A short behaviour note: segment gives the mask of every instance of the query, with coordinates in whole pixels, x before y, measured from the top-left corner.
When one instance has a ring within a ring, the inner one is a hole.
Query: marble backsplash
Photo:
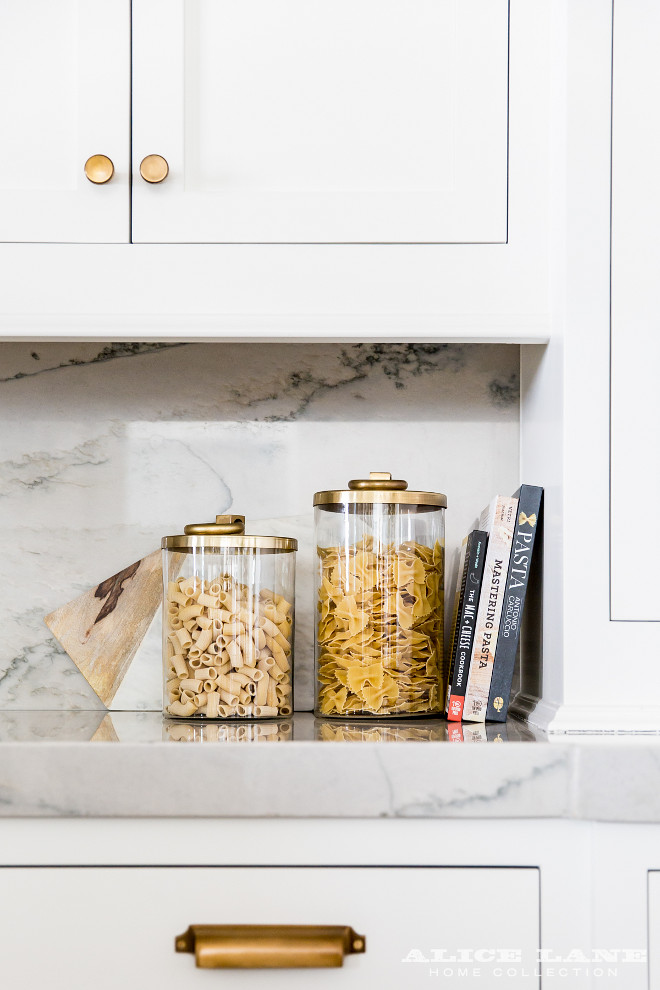
[[[0,709],[103,709],[100,702],[43,624],[43,615],[158,547],[162,535],[181,532],[183,525],[229,511],[246,514],[248,531],[297,536],[300,541],[297,570],[296,708],[312,707],[312,496],[315,490],[340,487],[371,470],[388,470],[416,488],[446,492],[448,560],[482,508],[494,493],[514,491],[519,479],[519,348],[505,345],[401,344],[196,344],[0,343],[0,407],[3,426],[0,456],[0,515],[6,576],[0,649]],[[130,670],[112,708],[160,709],[159,629],[151,632],[153,661]]]

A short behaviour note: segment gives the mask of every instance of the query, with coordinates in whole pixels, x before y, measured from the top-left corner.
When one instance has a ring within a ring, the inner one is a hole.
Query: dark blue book
[[[496,647],[486,717],[488,721],[504,722],[507,716],[524,606],[537,531],[542,510],[543,488],[536,486],[522,485],[514,495],[519,498],[518,515],[514,532],[503,606]]]

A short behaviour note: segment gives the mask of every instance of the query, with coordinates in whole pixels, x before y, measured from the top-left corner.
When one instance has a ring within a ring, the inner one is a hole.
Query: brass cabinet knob
[[[149,155],[143,159],[140,165],[140,173],[143,179],[150,183],[161,183],[167,176],[169,171],[169,167],[166,159],[159,155]]]
[[[114,165],[110,158],[104,155],[92,155],[85,163],[84,168],[85,174],[89,181],[95,184],[105,184],[114,176]]]

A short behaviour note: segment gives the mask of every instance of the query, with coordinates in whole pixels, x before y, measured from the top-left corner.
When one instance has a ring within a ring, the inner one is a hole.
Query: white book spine
[[[462,718],[467,721],[485,721],[494,660],[516,518],[518,499],[513,497],[497,496],[482,514],[479,528],[490,533],[484,566],[484,574],[475,627],[475,635]]]

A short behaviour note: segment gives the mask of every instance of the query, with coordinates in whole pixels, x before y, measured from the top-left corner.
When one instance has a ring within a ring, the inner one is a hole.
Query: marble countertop
[[[516,721],[502,725],[450,727],[444,721],[343,724],[301,713],[284,723],[196,724],[171,722],[155,712],[31,712],[0,712],[0,817],[320,817],[401,818],[561,818],[629,822],[660,822],[660,735],[540,737]]]

